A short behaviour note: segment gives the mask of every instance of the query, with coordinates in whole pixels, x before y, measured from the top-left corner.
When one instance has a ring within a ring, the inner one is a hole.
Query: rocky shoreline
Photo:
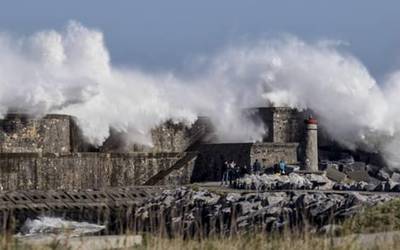
[[[388,194],[361,194],[356,192],[339,194],[317,192],[307,193],[295,191],[285,192],[267,192],[240,194],[236,193],[219,194],[203,190],[195,190],[187,188],[178,188],[174,190],[166,190],[160,195],[144,203],[135,210],[135,220],[140,227],[135,230],[164,233],[170,236],[181,235],[188,237],[199,236],[203,237],[214,234],[220,234],[224,235],[239,232],[261,231],[270,232],[296,228],[301,229],[306,225],[318,230],[329,224],[336,223],[352,216],[363,208],[371,206],[388,201],[394,198]]]

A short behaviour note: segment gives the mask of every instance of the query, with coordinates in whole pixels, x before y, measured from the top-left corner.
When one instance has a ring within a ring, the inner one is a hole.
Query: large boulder
[[[376,175],[376,178],[382,181],[388,181],[390,178],[390,173],[388,172],[384,169],[380,169]]]
[[[390,178],[391,181],[395,182],[400,183],[400,174],[395,172],[394,172]]]

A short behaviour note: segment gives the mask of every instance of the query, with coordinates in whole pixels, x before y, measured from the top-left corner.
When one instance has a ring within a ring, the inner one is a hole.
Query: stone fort
[[[289,164],[298,164],[304,160],[305,140],[305,113],[290,108],[280,107],[251,108],[251,119],[256,117],[265,124],[266,130],[262,141],[251,143],[217,143],[214,139],[212,125],[206,117],[199,117],[195,124],[189,127],[171,122],[167,122],[153,129],[151,133],[153,143],[152,147],[140,145],[128,145],[124,141],[124,134],[112,131],[110,136],[100,148],[96,148],[86,143],[73,117],[65,115],[48,115],[39,119],[33,118],[23,114],[9,114],[0,121],[0,190],[72,190],[139,185],[178,185],[202,181],[218,181],[221,177],[221,168],[225,160],[233,160],[243,166],[249,166],[257,159],[267,168],[283,160]]]

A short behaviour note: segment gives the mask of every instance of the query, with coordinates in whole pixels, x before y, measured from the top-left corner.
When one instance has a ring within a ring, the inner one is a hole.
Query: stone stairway
[[[185,152],[184,155],[169,168],[162,170],[148,180],[146,181],[144,185],[156,185],[160,183],[164,178],[172,174],[173,172],[181,169],[190,166],[190,162],[196,159],[198,154],[197,152]]]

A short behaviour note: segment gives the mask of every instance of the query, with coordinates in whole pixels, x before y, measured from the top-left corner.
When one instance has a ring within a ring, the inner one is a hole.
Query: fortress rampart
[[[31,189],[44,190],[53,190],[60,189],[67,190],[90,189],[97,189],[107,187],[142,185],[149,179],[161,171],[171,168],[186,153],[73,153],[66,155],[27,153],[16,153],[12,154],[0,154],[0,188],[3,190],[27,190]],[[180,170],[176,170],[172,172],[166,177],[157,183],[162,184],[167,183],[173,185],[189,183],[191,176],[191,170],[194,164],[194,159],[187,162],[185,166]]]
[[[235,160],[239,166],[250,166],[257,158],[264,167],[270,167],[282,160],[289,164],[296,164],[301,160],[304,129],[303,114],[289,108],[257,108],[251,110],[252,116],[263,122],[267,128],[263,141],[252,143],[222,143],[204,142],[204,138],[213,138],[211,122],[205,117],[201,117],[190,127],[183,124],[168,121],[151,130],[152,146],[147,146],[129,143],[126,134],[112,130],[111,135],[101,148],[95,148],[86,143],[73,117],[65,115],[48,115],[39,119],[20,114],[10,114],[0,121],[0,188],[4,190],[55,190],[96,189],[108,187],[139,185],[160,185],[164,184],[178,185],[196,181],[220,181],[222,164],[227,160]]]

